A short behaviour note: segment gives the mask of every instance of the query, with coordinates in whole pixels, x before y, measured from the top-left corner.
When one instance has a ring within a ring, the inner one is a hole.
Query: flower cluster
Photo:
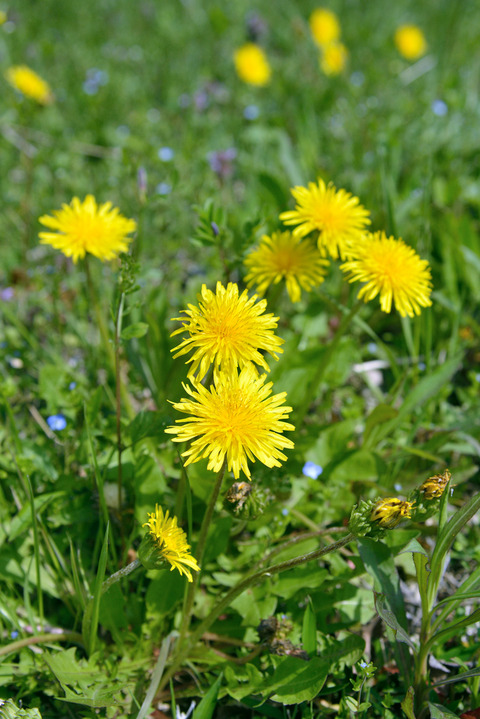
[[[248,272],[245,279],[249,287],[255,285],[259,294],[264,294],[270,285],[275,285],[284,279],[291,300],[296,303],[301,297],[301,289],[309,291],[323,282],[328,266],[327,257],[344,261],[340,268],[349,282],[363,282],[357,297],[367,302],[379,296],[381,310],[389,314],[394,306],[402,317],[419,315],[422,309],[431,306],[432,281],[429,264],[400,238],[389,237],[383,232],[369,232],[370,214],[357,197],[343,189],[339,189],[320,178],[316,183],[310,182],[307,187],[297,186],[290,190],[296,202],[295,209],[282,212],[278,218],[286,225],[294,227],[291,232],[275,232],[270,236],[263,236],[259,245],[247,254],[244,263]]]
[[[240,296],[237,284],[230,283],[226,288],[218,281],[215,294],[203,285],[198,307],[192,305],[186,310],[187,320],[176,318],[184,324],[172,334],[188,333],[188,337],[172,350],[177,357],[194,352],[186,364],[191,364],[188,375],[192,386],[183,385],[188,397],[172,405],[188,417],[176,421],[176,426],[167,428],[166,432],[175,435],[173,442],[189,441],[192,445],[182,455],[186,460],[186,465],[208,457],[208,469],[218,472],[225,464],[237,480],[241,471],[250,479],[249,463],[257,459],[268,467],[278,467],[286,458],[282,450],[293,447],[293,442],[282,435],[283,431],[295,429],[286,420],[292,408],[284,406],[286,392],[271,396],[272,382],[265,383],[266,374],[259,374],[257,367],[270,371],[262,353],[267,352],[276,359],[283,341],[274,334],[278,318],[265,313],[266,300],[257,301],[257,295],[249,298],[246,290]],[[211,370],[211,385],[200,383],[208,379]]]
[[[348,57],[348,52],[344,44],[340,42],[341,30],[339,19],[334,12],[326,8],[316,8],[312,13],[309,20],[312,36],[314,41],[320,49],[320,57],[319,62],[321,70],[327,75],[336,75],[341,73],[344,69],[346,65]]]

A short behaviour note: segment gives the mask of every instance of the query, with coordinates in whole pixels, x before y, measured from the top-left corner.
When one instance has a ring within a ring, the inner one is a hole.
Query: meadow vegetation
[[[66,2],[17,0],[0,6],[2,197],[0,287],[0,717],[205,719],[436,718],[480,717],[480,568],[478,467],[480,462],[480,240],[478,4],[473,0],[440,0],[434,3],[333,0],[323,7],[307,1],[109,0]]]

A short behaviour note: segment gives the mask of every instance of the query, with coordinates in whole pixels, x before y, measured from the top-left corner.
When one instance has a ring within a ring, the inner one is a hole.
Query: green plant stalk
[[[83,646],[83,639],[81,633],[70,631],[65,631],[60,633],[48,633],[40,634],[22,639],[11,643],[0,648],[0,657],[17,652],[21,649],[25,647],[37,644],[50,643],[55,643],[65,641],[73,642]]]
[[[109,360],[110,366],[116,377],[116,362],[115,351],[110,340],[109,330],[103,313],[98,300],[98,296],[96,291],[91,273],[88,254],[84,257],[88,292],[90,297],[90,301],[93,306],[95,317],[103,344]],[[124,407],[131,421],[135,415],[127,390],[122,383],[120,390]]]
[[[220,599],[207,616],[195,629],[183,646],[179,644],[179,649],[170,668],[163,678],[158,690],[159,694],[174,675],[197,642],[224,610],[230,605],[233,600],[247,589],[261,582],[263,578],[282,572],[321,557],[339,549],[355,540],[355,535],[349,533],[347,536],[327,546],[309,553],[251,573],[233,587]]]
[[[105,580],[102,584],[101,593],[103,594],[114,584],[118,581],[127,576],[137,569],[138,567],[142,566],[140,559],[136,559],[130,563],[113,574]]]
[[[34,539],[34,551],[36,575],[36,579],[38,600],[38,607],[40,624],[43,626],[44,622],[44,614],[43,593],[41,580],[40,563],[40,547],[38,527],[37,517],[36,515],[33,490],[29,476],[26,474],[26,483],[27,485],[31,508],[32,524]]]
[[[118,513],[120,521],[120,530],[122,546],[122,555],[124,550],[124,536],[123,523],[121,519],[122,495],[122,486],[123,482],[122,471],[122,453],[123,449],[122,442],[121,415],[121,391],[122,385],[120,363],[120,355],[121,345],[120,341],[122,328],[123,312],[126,293],[122,292],[118,303],[115,320],[114,350],[115,360],[115,392],[116,426],[117,452],[118,457],[117,468]]]
[[[206,543],[207,535],[216,502],[220,492],[226,469],[226,461],[218,473],[201,526],[199,538],[196,546],[194,555],[197,562],[200,567],[202,562]],[[192,582],[188,582],[184,603],[182,623],[178,645],[180,648],[189,629],[191,620],[195,593],[201,571],[194,574]]]
[[[350,325],[353,319],[363,304],[362,300],[357,300],[349,312],[343,318],[337,330],[333,339],[327,347],[315,374],[310,382],[307,386],[304,400],[300,407],[293,418],[294,424],[298,427],[300,427],[307,412],[312,399],[316,394],[319,386],[341,339]]]

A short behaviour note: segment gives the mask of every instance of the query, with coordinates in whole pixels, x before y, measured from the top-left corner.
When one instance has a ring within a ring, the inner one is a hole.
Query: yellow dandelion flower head
[[[451,472],[447,469],[441,474],[432,476],[423,482],[419,489],[419,492],[423,493],[426,500],[438,499],[443,493],[451,477]]]
[[[121,215],[118,208],[113,208],[111,201],[98,206],[93,195],[87,195],[83,203],[75,196],[69,205],[63,204],[62,209],[53,212],[53,216],[45,215],[39,218],[39,222],[55,232],[40,232],[41,244],[47,244],[63,252],[67,257],[71,257],[75,263],[84,257],[87,252],[104,261],[108,261],[128,250],[128,244],[132,239],[126,236],[136,230],[136,222]]]
[[[387,313],[391,312],[393,302],[401,317],[419,315],[422,307],[431,306],[430,294],[432,289],[431,274],[428,261],[421,259],[415,251],[401,240],[386,236],[384,232],[367,233],[362,243],[356,245],[351,257],[348,261],[341,265],[341,269],[347,273],[350,282],[360,281],[365,283],[357,296],[367,302],[379,295],[381,310]]]
[[[394,41],[397,48],[401,55],[408,60],[415,60],[421,57],[426,53],[427,47],[427,43],[424,35],[421,29],[415,25],[403,25],[397,28],[394,35]]]
[[[8,17],[6,12],[2,10],[0,10],[0,26],[1,26],[7,21]]]
[[[339,40],[341,31],[340,24],[337,15],[329,9],[320,7],[315,9],[312,13],[309,20],[310,27],[313,38],[318,45],[322,47]]]
[[[218,372],[213,384],[209,389],[198,383],[193,389],[184,384],[184,389],[190,397],[173,404],[174,408],[190,416],[176,421],[180,426],[168,427],[165,432],[176,435],[172,441],[180,442],[189,441],[192,446],[181,455],[186,458],[185,466],[208,457],[208,469],[217,472],[222,468],[224,461],[237,480],[241,470],[250,479],[249,463],[257,459],[268,467],[279,467],[286,457],[281,450],[294,447],[293,442],[281,434],[286,430],[294,430],[294,426],[285,421],[293,408],[282,405],[286,396],[285,392],[271,396],[272,382],[265,384],[266,375],[259,376],[254,365],[249,363],[239,372]]]
[[[9,67],[5,73],[5,77],[12,87],[27,97],[34,100],[40,104],[45,105],[52,103],[54,99],[51,89],[47,82],[31,69],[27,66],[23,65]]]
[[[378,500],[372,510],[369,521],[377,523],[381,527],[388,529],[392,529],[398,525],[403,519],[407,519],[411,517],[411,512],[414,502],[403,501],[397,498],[386,498]]]
[[[297,203],[294,211],[281,212],[280,219],[287,225],[298,225],[293,231],[295,237],[303,237],[314,231],[319,231],[318,246],[324,256],[328,253],[335,260],[339,256],[343,259],[347,256],[350,245],[358,243],[363,238],[366,225],[370,224],[369,213],[360,203],[358,198],[342,189],[338,190],[330,183],[327,187],[323,179],[318,179],[317,184],[310,182],[307,188],[300,186],[293,188],[291,192]]]
[[[199,571],[200,569],[195,559],[190,553],[190,546],[187,542],[186,534],[182,529],[177,526],[177,517],[169,517],[168,509],[165,514],[162,508],[157,503],[154,512],[148,514],[148,521],[141,526],[148,526],[150,535],[163,558],[171,564],[171,571],[177,569],[181,574],[185,574],[189,582],[192,582],[192,576],[190,570]]]
[[[348,57],[348,52],[345,46],[339,42],[332,42],[325,46],[322,51],[320,57],[320,69],[327,75],[338,75],[345,69]]]
[[[172,336],[186,331],[189,336],[172,350],[174,359],[193,351],[193,355],[188,361],[191,365],[187,377],[201,381],[205,376],[213,362],[215,373],[220,369],[232,373],[238,367],[242,367],[248,362],[253,362],[269,372],[268,366],[261,351],[268,352],[274,359],[278,359],[278,354],[283,352],[281,344],[285,341],[275,335],[273,331],[277,326],[278,317],[270,313],[264,314],[267,305],[266,300],[256,302],[257,294],[249,298],[247,289],[240,296],[237,283],[229,283],[225,289],[221,282],[217,282],[215,293],[203,286],[198,298],[199,306],[188,305],[188,309],[183,311],[187,318],[172,318],[176,321],[182,322],[182,327],[173,332]]]
[[[244,261],[245,266],[249,271],[245,279],[248,287],[255,285],[259,294],[263,295],[271,284],[278,284],[281,280],[285,280],[288,293],[292,302],[298,302],[301,298],[301,289],[309,291],[315,286],[323,282],[329,262],[323,258],[316,245],[309,240],[294,236],[290,231],[284,232],[275,232],[270,236],[264,235],[261,239],[259,246],[248,254]]]
[[[257,86],[263,86],[267,85],[271,77],[271,69],[267,58],[262,48],[254,43],[247,43],[234,51],[234,62],[236,71],[239,78],[246,83]]]

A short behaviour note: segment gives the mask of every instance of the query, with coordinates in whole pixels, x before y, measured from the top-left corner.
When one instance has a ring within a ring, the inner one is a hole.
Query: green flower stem
[[[142,565],[141,561],[138,558],[133,561],[113,574],[107,579],[102,583],[102,587],[101,591],[103,595],[113,584],[132,573],[135,570]]]
[[[216,502],[220,492],[226,469],[226,463],[225,461],[217,476],[216,480],[201,526],[199,538],[195,549],[194,556],[199,566],[201,567],[206,543],[207,535]],[[184,604],[182,624],[178,646],[181,646],[190,626],[195,592],[198,584],[200,572],[193,573],[193,581],[188,583]]]
[[[233,587],[221,598],[203,621],[197,627],[183,646],[179,642],[179,650],[170,668],[163,678],[158,691],[161,692],[179,668],[197,642],[224,610],[230,605],[233,600],[247,589],[261,582],[264,577],[268,577],[314,560],[340,549],[355,540],[355,536],[351,532],[347,536],[325,547],[266,568],[251,573]]]
[[[349,312],[343,318],[337,330],[333,339],[327,347],[319,364],[316,372],[312,379],[307,385],[304,401],[297,410],[295,416],[291,419],[297,428],[301,426],[312,400],[316,395],[319,386],[341,339],[350,325],[353,319],[358,312],[363,303],[361,300],[357,300]]]
[[[22,648],[36,644],[53,643],[66,641],[75,643],[83,646],[83,639],[81,633],[70,631],[66,631],[59,633],[49,633],[39,634],[16,641],[0,648],[0,657],[17,652]]]
[[[102,340],[106,352],[113,372],[116,378],[116,352],[111,342],[108,328],[104,314],[100,306],[91,273],[88,254],[84,257],[88,291],[95,315],[96,320]],[[130,397],[123,383],[120,383],[120,388],[121,396],[125,410],[126,410],[130,420],[134,419],[135,413],[131,403]],[[118,312],[117,314],[116,325],[118,318]],[[123,315],[123,305],[122,307],[122,317]]]
[[[101,309],[92,276],[90,266],[89,257],[87,252],[84,259],[88,291],[95,315],[96,322],[106,351],[112,368],[115,369],[115,354],[110,340],[109,333],[104,314]]]
[[[116,425],[117,451],[118,458],[117,467],[118,512],[121,518],[122,496],[122,486],[123,482],[122,471],[122,453],[123,449],[122,442],[121,417],[121,402],[122,384],[120,364],[120,354],[121,346],[120,342],[125,298],[125,294],[123,291],[120,295],[115,318],[114,353],[115,377],[115,391]],[[120,528],[122,544],[122,555],[124,550],[124,537],[123,522],[120,521]]]

